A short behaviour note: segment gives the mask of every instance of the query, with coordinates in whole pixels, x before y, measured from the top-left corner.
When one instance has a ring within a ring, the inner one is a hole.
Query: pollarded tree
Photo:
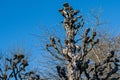
[[[87,28],[82,35],[78,35],[78,31],[84,27],[84,20],[82,16],[83,15],[78,16],[76,15],[80,12],[78,10],[74,10],[68,3],[66,3],[62,6],[65,7],[59,10],[59,11],[62,15],[64,17],[63,26],[66,33],[66,39],[64,39],[64,45],[62,44],[60,39],[54,37],[50,37],[50,44],[48,44],[47,43],[46,48],[50,53],[51,55],[58,59],[64,59],[65,63],[66,63],[65,67],[58,65],[56,66],[59,77],[60,80],[109,80],[107,79],[112,80],[114,79],[117,80],[120,78],[118,75],[113,75],[119,71],[119,61],[115,56],[115,51],[111,50],[104,60],[101,62],[96,62],[87,57],[87,56],[94,47],[99,41],[99,39],[96,39],[96,32],[92,32],[91,36],[90,33],[90,28]],[[52,48],[59,54],[56,54],[50,49]],[[80,43],[79,45],[76,43]],[[77,37],[79,36],[80,38]],[[77,38],[79,39],[76,39]]]
[[[4,61],[1,62],[0,67],[0,80],[40,80],[40,75],[39,75],[33,70],[28,71],[26,68],[29,66],[28,60],[27,60],[25,55],[23,55],[25,54],[19,51],[15,52],[17,51],[13,52],[14,53],[15,53],[13,57],[9,58],[7,57],[9,56],[5,57],[5,64]]]

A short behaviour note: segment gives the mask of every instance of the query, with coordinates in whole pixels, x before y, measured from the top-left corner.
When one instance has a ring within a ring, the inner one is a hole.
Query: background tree
[[[114,79],[118,80],[120,78],[118,75],[112,76],[115,74],[119,71],[119,61],[115,56],[115,51],[111,49],[110,48],[109,52],[103,60],[104,61],[97,61],[99,62],[94,61],[86,56],[95,48],[95,46],[99,41],[99,39],[95,39],[96,33],[97,32],[92,32],[92,35],[90,35],[90,28],[87,28],[82,35],[78,35],[78,31],[84,27],[84,20],[82,16],[83,15],[78,16],[76,15],[80,12],[78,10],[74,10],[68,3],[64,3],[66,4],[63,4],[64,8],[59,10],[59,11],[62,15],[65,18],[63,22],[63,26],[65,30],[66,34],[66,38],[64,41],[64,47],[63,44],[62,45],[61,40],[58,38],[50,37],[50,44],[48,44],[47,43],[46,48],[50,53],[53,56],[57,59],[61,59],[62,61],[64,58],[65,66],[59,66],[61,65],[56,66],[58,74],[60,79],[71,80],[80,80],[84,79],[89,80],[96,80],[94,79],[101,80]],[[59,54],[55,54],[51,48],[52,48]],[[76,36],[79,36],[80,38],[77,39],[76,40]],[[77,43],[80,43],[78,46]]]
[[[25,56],[25,54],[24,50],[18,49],[13,50],[15,51],[10,51],[9,56],[11,53],[11,57],[7,56],[5,56],[1,59],[3,64],[0,65],[0,80],[14,80],[12,79],[17,80],[40,80],[40,75],[35,72],[35,70],[28,70],[27,67],[29,66],[28,59],[27,57],[29,56]]]

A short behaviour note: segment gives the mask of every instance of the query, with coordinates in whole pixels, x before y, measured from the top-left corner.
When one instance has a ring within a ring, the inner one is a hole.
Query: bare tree
[[[0,66],[0,80],[13,80],[11,79],[18,80],[40,80],[40,75],[39,75],[33,70],[34,71],[30,70],[30,71],[25,68],[28,66],[29,66],[28,61],[28,60],[25,55],[24,53],[19,53],[19,51],[15,52],[13,52],[14,56],[10,58],[7,57],[9,56],[5,57],[5,64],[3,60]]]
[[[77,34],[78,36],[78,31],[84,27],[84,20],[82,16],[83,15],[78,16],[76,15],[80,12],[78,10],[74,10],[68,3],[66,3],[62,6],[65,7],[59,10],[59,11],[62,15],[64,17],[63,26],[66,33],[66,38],[64,41],[64,46],[59,38],[51,37],[50,38],[50,44],[47,44],[46,47],[47,51],[48,50],[51,55],[58,59],[63,60],[64,58],[64,62],[67,64],[65,66],[59,65],[56,66],[59,77],[60,80],[109,80],[107,79],[113,80],[113,79],[117,80],[120,78],[118,75],[112,76],[115,74],[119,71],[119,58],[118,60],[116,56],[115,58],[115,50],[110,50],[108,54],[102,61],[96,62],[93,60],[87,57],[87,56],[95,47],[95,45],[99,43],[99,39],[97,39],[95,38],[96,34],[96,32],[92,32],[91,36],[90,33],[90,28],[87,28],[82,35],[79,35],[80,38],[76,39]],[[51,50],[51,48],[55,50],[57,52],[53,52],[53,50]],[[79,41],[80,45],[77,44]],[[57,54],[54,53],[58,52],[57,53]]]

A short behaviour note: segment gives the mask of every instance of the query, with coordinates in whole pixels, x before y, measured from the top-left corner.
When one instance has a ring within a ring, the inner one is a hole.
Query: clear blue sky
[[[120,32],[120,0],[0,0],[0,50],[3,50],[8,48],[13,44],[18,44],[22,42],[22,41],[26,43],[24,44],[30,47],[35,43],[33,43],[34,37],[29,34],[34,33],[41,33],[43,26],[47,26],[45,27],[49,28],[49,26],[56,24],[60,22],[61,16],[58,11],[58,9],[62,8],[62,4],[65,2],[69,2],[69,4],[73,6],[75,9],[79,9],[84,14],[88,13],[92,8],[98,9],[101,8],[103,9],[102,18],[109,21],[110,23],[110,29],[108,30],[117,30],[116,34],[117,33]],[[40,30],[36,30],[38,29],[38,26]]]

